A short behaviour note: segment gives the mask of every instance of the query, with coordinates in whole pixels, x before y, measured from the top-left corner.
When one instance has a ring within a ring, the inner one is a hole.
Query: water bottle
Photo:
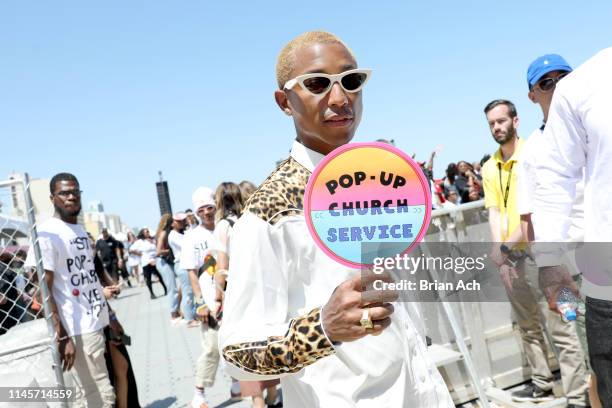
[[[560,313],[561,317],[564,322],[575,321],[578,313],[584,314],[584,304],[581,299],[576,296],[569,288],[562,288],[559,292],[557,299],[557,309]]]

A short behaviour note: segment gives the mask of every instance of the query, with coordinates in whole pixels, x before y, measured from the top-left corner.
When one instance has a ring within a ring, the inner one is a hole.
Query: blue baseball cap
[[[527,71],[527,80],[530,88],[537,83],[538,80],[548,73],[554,71],[565,71],[570,72],[573,70],[564,58],[557,54],[548,54],[537,58],[531,63]]]

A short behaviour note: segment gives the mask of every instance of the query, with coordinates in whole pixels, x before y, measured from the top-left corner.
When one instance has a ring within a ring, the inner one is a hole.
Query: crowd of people
[[[432,209],[451,208],[460,204],[477,201],[484,198],[484,192],[482,181],[481,169],[483,165],[492,155],[486,154],[478,161],[470,162],[463,160],[456,163],[452,162],[448,164],[445,170],[445,176],[436,180],[434,176],[434,164],[435,158],[440,147],[432,152],[427,162],[417,162],[426,178],[429,180],[432,197]],[[382,138],[376,141],[389,143],[390,142]]]
[[[151,299],[157,298],[153,284],[158,281],[168,299],[169,318],[172,324],[200,328],[202,351],[196,365],[194,394],[191,406],[205,407],[205,388],[213,386],[220,360],[217,338],[223,315],[223,303],[230,252],[229,247],[233,227],[255,186],[246,180],[240,183],[224,182],[214,191],[205,187],[196,188],[192,198],[195,210],[162,215],[154,237],[145,227],[136,234],[128,233],[125,243],[117,239],[104,228],[97,241],[75,221],[81,209],[79,181],[71,173],[59,173],[50,180],[50,192],[56,215],[39,226],[39,241],[47,286],[51,288],[50,301],[53,322],[64,369],[69,383],[77,387],[75,406],[104,407],[139,407],[137,385],[126,346],[131,342],[107,300],[118,296],[124,288],[146,283]],[[40,316],[41,293],[37,290],[34,251],[31,247],[28,254],[22,251],[13,254],[3,251],[1,298],[2,334],[18,323]],[[232,398],[252,398],[253,407],[282,407],[282,401],[277,391],[278,380],[266,381],[235,381],[229,391]]]
[[[142,274],[153,300],[155,279],[164,288],[170,322],[200,329],[202,352],[197,362],[192,407],[207,408],[206,390],[212,386],[222,358],[227,373],[235,379],[229,395],[252,398],[253,407],[282,406],[277,389],[281,383],[286,407],[454,407],[453,400],[429,353],[414,310],[393,298],[367,301],[360,272],[333,262],[311,240],[303,215],[304,190],[310,174],[325,155],[352,140],[362,115],[362,89],[372,71],[359,68],[354,54],[340,39],[329,33],[317,31],[303,34],[290,41],[278,56],[276,71],[278,87],[274,95],[278,108],[293,120],[296,132],[290,155],[257,189],[252,183],[223,182],[214,190],[199,186],[192,194],[193,210],[163,215],[154,236],[146,227],[122,243],[105,231],[95,244],[76,220],[81,207],[79,184],[75,176],[64,172],[53,177],[49,188],[56,215],[40,227],[40,244],[56,334],[63,363],[77,385],[77,406],[138,406],[135,382],[125,344],[130,342],[107,300],[121,291],[121,283],[138,285]],[[518,135],[518,113],[513,102],[499,98],[487,104],[483,111],[492,136],[500,149],[478,162],[449,163],[443,180],[433,179],[434,152],[422,168],[430,182],[434,208],[446,208],[483,199],[492,236],[491,258],[497,267],[519,327],[525,353],[531,369],[531,383],[511,395],[518,402],[541,402],[553,399],[553,376],[549,367],[544,333],[548,331],[557,350],[563,389],[569,407],[612,406],[612,344],[609,339],[612,322],[612,282],[607,275],[596,280],[568,267],[560,254],[537,250],[534,242],[561,242],[573,231],[583,239],[610,241],[609,190],[589,188],[594,181],[604,186],[609,165],[612,125],[604,103],[612,87],[607,73],[612,63],[612,48],[600,53],[575,72],[560,55],[550,54],[534,60],[527,69],[528,98],[542,109],[543,123],[525,143]],[[557,297],[563,287],[586,294],[586,333],[580,334],[574,319],[560,319]],[[31,251],[24,266],[35,265]]]
[[[220,360],[217,337],[223,314],[222,302],[226,283],[225,279],[229,265],[229,243],[234,223],[238,220],[249,196],[256,188],[251,182],[243,181],[239,184],[231,182],[221,183],[215,191],[202,186],[195,190],[192,197],[194,211],[188,209],[183,212],[162,215],[154,236],[146,227],[141,229],[136,236],[128,232],[126,243],[117,240],[104,229],[96,245],[97,255],[107,272],[119,285],[121,277],[124,285],[132,286],[131,279],[136,285],[144,279],[151,298],[156,299],[153,283],[158,282],[163,289],[163,296],[168,296],[168,307],[171,324],[200,329],[202,351],[196,365],[194,393],[191,404],[195,407],[205,406],[205,389],[211,387],[214,383]],[[258,408],[283,406],[276,389],[277,381],[234,381],[229,392],[231,398],[252,398],[253,406]]]
[[[205,389],[213,386],[220,361],[218,345],[218,332],[223,320],[223,305],[230,254],[230,242],[233,228],[255,186],[249,181],[239,183],[223,182],[215,190],[205,187],[198,187],[192,194],[193,212],[189,209],[180,213],[163,215],[154,240],[156,251],[157,261],[146,260],[146,265],[164,271],[163,278],[168,282],[170,315],[173,322],[182,321],[189,327],[200,327],[202,352],[196,364],[194,395],[190,405],[198,408],[206,406]],[[242,382],[234,381],[229,393],[232,398],[252,398],[254,408],[283,406],[276,392],[277,381],[246,381]],[[137,241],[129,248],[129,253],[138,256],[144,256],[143,245]],[[152,298],[154,297],[150,282],[150,273],[144,271]],[[145,262],[141,260],[141,265],[146,269]],[[180,285],[174,285],[177,277]]]
[[[195,407],[205,406],[205,389],[211,387],[214,383],[220,360],[217,337],[223,314],[223,300],[230,254],[229,247],[233,226],[240,216],[248,197],[256,188],[251,182],[243,181],[239,184],[231,182],[221,183],[214,191],[206,187],[197,187],[192,196],[194,212],[190,209],[174,214],[166,214],[161,217],[155,236],[151,236],[147,227],[141,230],[136,239],[130,236],[126,245],[128,260],[127,264],[132,266],[129,273],[137,282],[140,267],[152,299],[156,297],[153,290],[151,277],[155,274],[168,297],[171,323],[175,325],[185,324],[189,328],[196,327],[200,329],[202,351],[196,365],[194,393],[191,404]],[[278,381],[234,381],[229,392],[231,398],[252,398],[253,407],[282,407],[276,388]]]

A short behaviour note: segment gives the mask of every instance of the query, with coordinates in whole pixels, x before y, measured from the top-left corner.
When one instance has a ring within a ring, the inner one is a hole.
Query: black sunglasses
[[[80,197],[82,193],[82,190],[63,190],[61,191],[55,193],[55,194],[62,197],[62,198],[66,198],[72,195],[76,197]]]
[[[547,92],[553,89],[559,81],[569,74],[569,72],[567,72],[562,74],[555,78],[545,78],[541,80],[536,83],[535,87],[537,87],[543,92]]]

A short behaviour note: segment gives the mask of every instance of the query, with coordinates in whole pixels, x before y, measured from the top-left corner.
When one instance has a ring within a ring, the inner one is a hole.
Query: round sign
[[[424,236],[429,225],[431,210],[431,195],[428,181],[417,163],[400,150],[388,144],[374,142],[370,143],[353,143],[339,147],[325,157],[315,169],[307,185],[305,195],[305,216],[309,231],[319,247],[336,261],[346,266],[358,268],[371,265],[373,257],[391,257],[409,252]]]

